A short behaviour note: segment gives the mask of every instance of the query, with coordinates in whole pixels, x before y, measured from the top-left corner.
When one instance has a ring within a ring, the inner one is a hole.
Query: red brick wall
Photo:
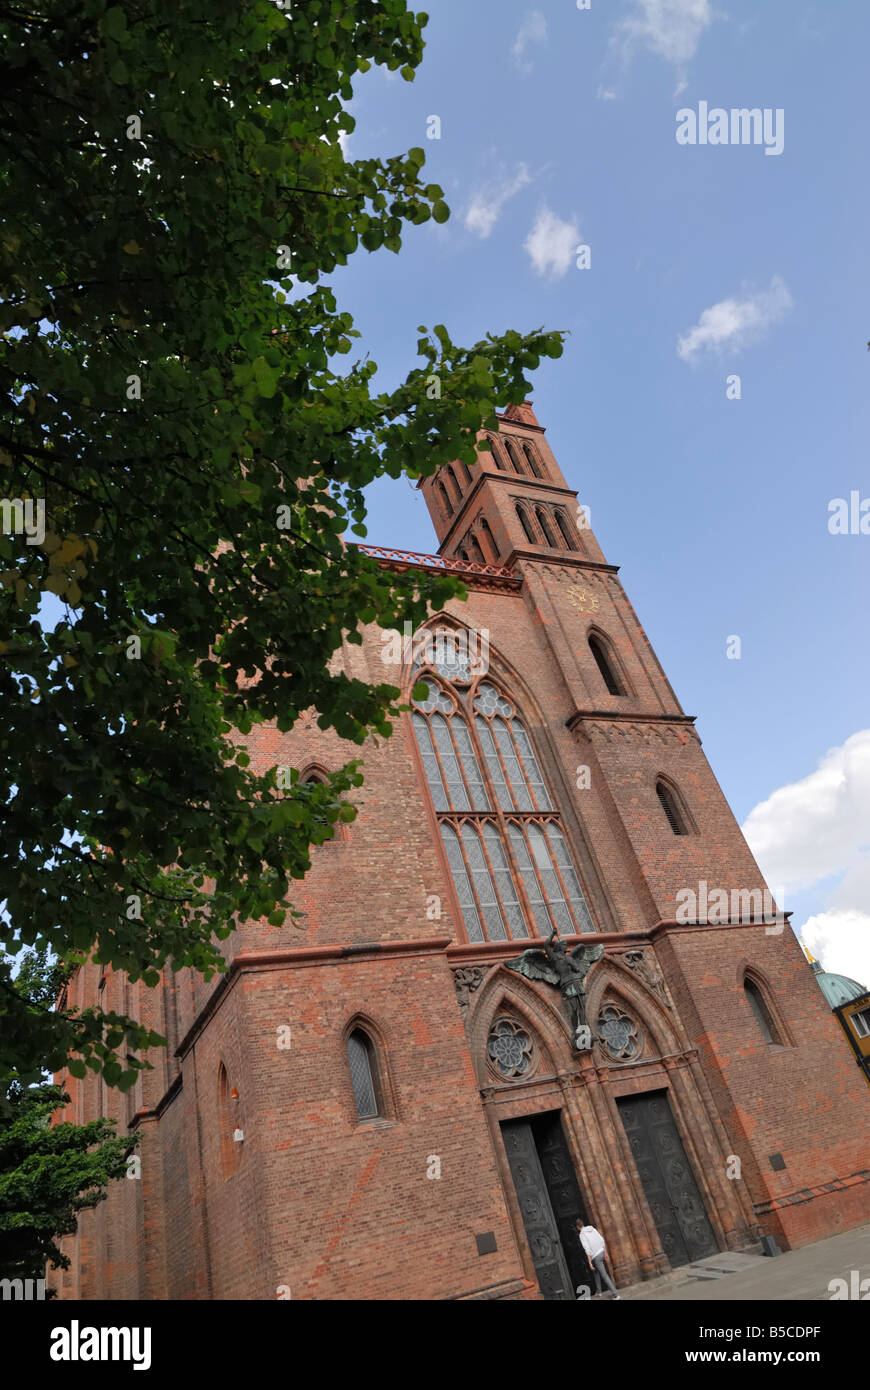
[[[143,1178],[116,1184],[106,1205],[82,1217],[64,1297],[275,1298],[285,1285],[293,1298],[448,1298],[458,1296],[534,1296],[522,1234],[512,1226],[503,1160],[493,1143],[445,952],[462,946],[464,935],[407,716],[388,740],[370,738],[362,750],[321,729],[305,714],[289,734],[257,727],[248,740],[253,766],[334,767],[361,754],[365,781],[349,833],[314,851],[311,871],[291,899],[306,915],[279,928],[247,923],[224,947],[233,975],[207,984],[184,972],[153,992],[110,979],[111,1006],[135,1010],[174,1045],[118,1107],[142,1132]],[[545,552],[515,559],[521,589],[471,577],[469,603],[448,605],[457,620],[490,633],[492,671],[516,699],[562,817],[595,922],[603,932],[653,940],[676,1006],[672,1066],[680,1068],[683,1124],[708,1135],[703,1152],[720,1155],[724,1135],[742,1164],[740,1203],[725,1200],[720,1173],[704,1177],[725,1233],[761,1227],[794,1245],[866,1219],[867,1185],[859,1180],[866,1086],[791,933],[768,935],[762,926],[671,928],[680,891],[706,880],[710,888],[761,888],[762,879],[700,746],[615,575],[587,530],[581,554]],[[345,1056],[345,1031],[357,1013],[369,1018],[387,1060],[392,1108],[386,1121],[357,1125]],[[571,499],[532,417],[525,422],[549,470],[551,484],[523,483],[486,465],[468,508],[483,506],[501,551],[530,549],[518,539],[513,492]],[[585,1060],[583,1092],[570,1101],[574,1119],[608,1152],[597,1126],[626,1088],[626,1073]],[[613,1235],[626,1271],[662,1268],[634,1177],[613,1210],[631,1209]],[[768,1048],[743,997],[743,970],[749,965],[764,979],[791,1045]],[[239,1094],[233,1113],[245,1135],[236,1172],[224,1176],[217,1078],[222,1063]],[[369,627],[362,647],[346,644],[339,661],[354,678],[399,683],[399,671],[383,664],[383,635]],[[698,833],[675,837],[655,795],[657,774],[674,779]],[[631,693],[609,695],[587,642],[592,628],[604,632]],[[97,1113],[98,1082],[70,1083],[77,1119]],[[72,984],[79,1005],[95,998],[99,970],[89,965]],[[494,1231],[498,1251],[478,1256],[474,1236]],[[643,1085],[661,1086],[666,1064],[649,1063]],[[434,511],[447,551],[458,534]],[[441,1158],[441,1179],[425,1176],[432,1155]],[[474,962],[490,967],[500,954],[482,949]],[[291,1048],[276,1046],[281,1025],[291,1028]],[[785,1172],[771,1170],[770,1154],[783,1153]],[[432,482],[422,488],[434,510]]]

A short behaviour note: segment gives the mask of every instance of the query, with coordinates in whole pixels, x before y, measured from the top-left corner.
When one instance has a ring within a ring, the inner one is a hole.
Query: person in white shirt
[[[584,1225],[582,1218],[578,1218],[576,1223],[579,1239],[586,1255],[590,1270],[595,1274],[596,1284],[596,1293],[602,1293],[602,1278],[612,1292],[614,1299],[619,1300],[620,1296],[607,1270],[605,1262],[610,1263],[604,1239],[600,1232],[592,1225]]]

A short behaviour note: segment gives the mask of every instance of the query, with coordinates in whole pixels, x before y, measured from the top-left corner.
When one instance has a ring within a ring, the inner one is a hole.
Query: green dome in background
[[[868,992],[865,987],[849,977],[833,973],[821,972],[816,975],[816,980],[832,1009],[848,1003],[862,996]]]

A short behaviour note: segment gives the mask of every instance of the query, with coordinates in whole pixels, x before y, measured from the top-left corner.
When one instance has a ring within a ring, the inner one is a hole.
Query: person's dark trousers
[[[596,1293],[602,1292],[602,1285],[601,1280],[603,1279],[613,1294],[617,1295],[617,1290],[608,1273],[606,1268],[604,1255],[602,1254],[593,1258],[592,1262],[594,1267],[596,1283]]]

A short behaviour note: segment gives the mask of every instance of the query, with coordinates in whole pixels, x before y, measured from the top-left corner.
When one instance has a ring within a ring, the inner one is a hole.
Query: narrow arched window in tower
[[[536,518],[543,534],[546,542],[551,548],[557,548],[548,520],[545,513],[542,508],[538,507],[535,511]]]
[[[769,1045],[782,1046],[783,1042],[770,1009],[758,984],[747,976],[744,981],[744,993],[747,1001],[754,1015],[757,1024],[765,1040]]]
[[[538,542],[531,527],[531,525],[524,508],[517,506],[516,511],[519,520],[526,538],[532,545],[537,545]]]
[[[532,446],[528,443],[524,441],[522,448],[532,473],[535,477],[542,478],[542,471],[536,457],[536,452]]]
[[[597,634],[593,633],[588,637],[588,644],[608,691],[612,695],[620,696],[625,694],[625,690],[616,673],[614,665],[606,649],[603,641]]]
[[[454,508],[446,488],[443,482],[439,481],[436,486],[438,490],[441,501],[447,516],[452,516]]]
[[[479,524],[480,534],[486,542],[486,547],[489,552],[487,559],[493,563],[497,563],[499,559],[499,552],[497,547],[489,525],[486,519],[482,519]]]
[[[549,934],[556,926],[564,936],[595,931],[567,840],[527,730],[513,704],[486,678],[475,686],[470,666],[453,666],[451,688],[427,674],[414,675],[428,684],[428,699],[416,702],[412,720],[427,784],[468,939],[473,942]]]
[[[476,536],[471,535],[469,539],[469,547],[472,559],[477,562],[484,564],[489,563]]]
[[[234,1103],[225,1066],[221,1063],[218,1076],[218,1119],[220,1134],[220,1150],[222,1174],[225,1180],[237,1170],[240,1158],[241,1144],[235,1140],[238,1116],[234,1115]]]
[[[688,820],[675,789],[668,783],[660,778],[656,784],[656,790],[659,800],[674,834],[682,836],[689,833]]]
[[[485,436],[490,441],[491,447],[491,456],[494,463],[497,468],[503,471],[505,470],[505,465],[500,442],[490,435]]]
[[[575,551],[576,547],[567,518],[561,509],[557,509],[554,514],[556,523],[561,534],[566,549],[570,551]]]
[[[525,471],[521,464],[516,447],[512,439],[506,437],[504,442],[509,458],[514,470],[517,474],[524,475]]]
[[[462,489],[458,481],[452,465],[447,465],[446,472],[452,483],[457,502],[461,502],[462,496]]]
[[[461,466],[464,472],[466,482],[469,486],[474,482],[468,466],[463,460]]]
[[[355,1028],[347,1038],[347,1056],[357,1118],[363,1120],[376,1118],[383,1113],[382,1109],[376,1049],[369,1035],[361,1028]]]

